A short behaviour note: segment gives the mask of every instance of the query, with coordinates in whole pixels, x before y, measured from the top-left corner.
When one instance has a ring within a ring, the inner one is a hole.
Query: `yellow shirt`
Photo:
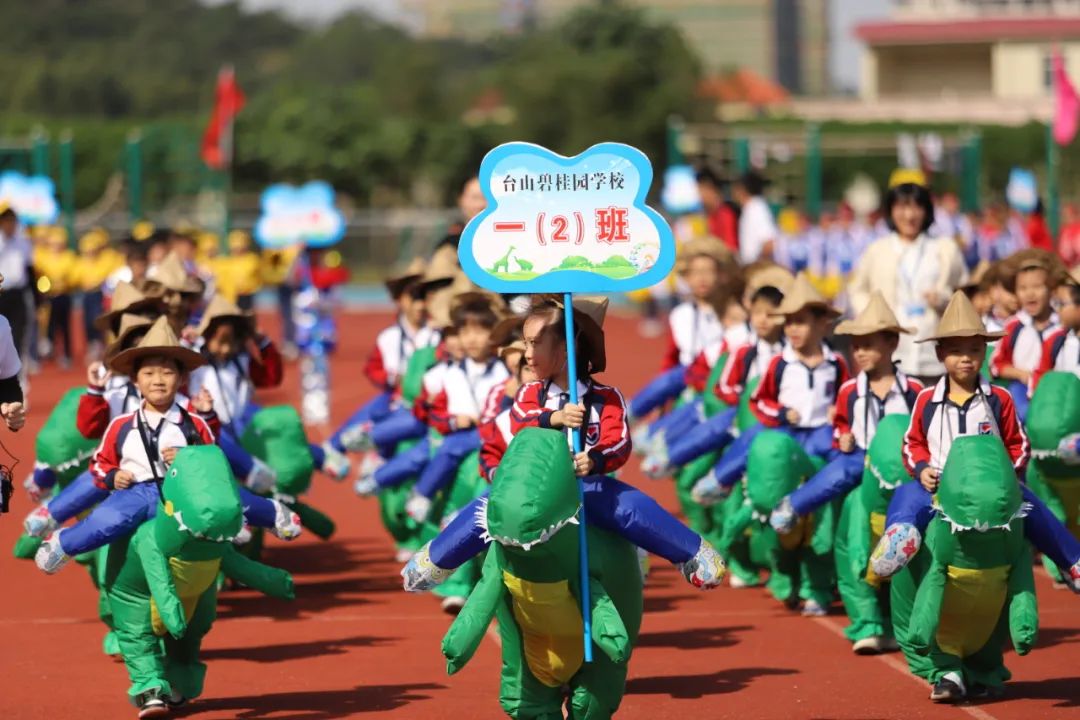
[[[101,289],[107,278],[124,264],[123,255],[110,248],[103,250],[93,257],[81,256],[77,258],[74,282],[81,291],[89,292]]]
[[[34,252],[33,264],[36,272],[48,281],[47,287],[42,287],[39,283],[39,288],[50,296],[55,296],[69,292],[77,280],[75,273],[78,260],[74,252],[67,250],[57,252],[44,248],[37,248]]]
[[[260,261],[259,256],[251,251],[237,255],[215,258],[210,265],[215,278],[217,291],[234,303],[238,296],[255,294],[260,288],[262,284]]]
[[[262,254],[262,278],[264,283],[268,285],[280,285],[285,282],[299,253],[299,247],[289,247],[278,250],[264,250]]]

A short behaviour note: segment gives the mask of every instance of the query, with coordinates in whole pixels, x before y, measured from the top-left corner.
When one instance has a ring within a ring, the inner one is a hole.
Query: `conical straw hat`
[[[786,294],[781,304],[771,315],[776,316],[787,316],[795,314],[806,308],[819,308],[832,317],[837,317],[842,314],[827,301],[811,284],[805,273],[799,273]]]
[[[853,320],[847,320],[839,323],[833,332],[838,335],[853,335],[857,336],[868,335],[879,332],[889,332],[907,334],[915,334],[915,328],[901,326],[882,293],[876,290],[871,296],[869,303]]]
[[[603,327],[609,304],[608,298],[603,296],[574,296],[572,302],[576,332],[588,339],[592,352],[588,359],[593,373],[598,373],[606,369],[605,335]],[[565,306],[561,295],[537,295],[535,300],[536,304],[541,305],[546,303],[554,305],[565,311]]]
[[[439,248],[435,251],[421,278],[421,282],[425,285],[444,285],[457,277],[460,271],[457,253],[453,247],[447,245]]]
[[[175,359],[183,371],[189,371],[205,364],[205,359],[198,353],[181,345],[176,335],[171,328],[166,317],[160,317],[135,347],[117,353],[109,362],[109,369],[115,373],[131,377],[135,364],[139,359],[152,356],[160,356]]]
[[[251,313],[244,311],[232,302],[221,295],[214,295],[207,307],[197,328],[199,336],[205,336],[212,323],[217,320],[232,319],[239,320],[247,324],[250,329],[254,332],[254,319]]]
[[[702,236],[690,240],[682,245],[678,251],[677,272],[682,273],[687,271],[691,258],[702,256],[713,258],[720,266],[734,264],[734,254],[720,240],[712,236]]]
[[[933,335],[916,341],[921,343],[950,338],[979,337],[988,340],[995,340],[1005,336],[1006,332],[991,332],[987,330],[981,318],[971,302],[963,292],[957,290],[952,296]]]
[[[788,269],[776,264],[771,264],[760,267],[752,272],[748,270],[746,274],[746,283],[747,289],[751,294],[762,287],[771,286],[786,294],[795,281],[795,277]]]
[[[116,285],[111,299],[109,311],[98,316],[94,321],[94,327],[101,331],[109,330],[117,319],[125,313],[135,314],[148,309],[160,309],[160,302],[157,298],[149,297],[129,283],[122,281]]]
[[[426,268],[426,263],[423,258],[415,257],[405,268],[387,277],[384,284],[392,297],[397,298],[409,284],[422,278]]]
[[[170,252],[162,261],[149,272],[147,278],[149,282],[155,283],[166,289],[182,293],[195,294],[201,294],[204,289],[202,282],[190,275],[179,257],[174,252]]]
[[[131,336],[137,331],[151,327],[154,321],[139,315],[124,313],[121,318],[119,329],[116,335],[116,339],[107,348],[105,354],[105,361],[107,365],[110,359],[120,352],[125,349],[125,345]]]

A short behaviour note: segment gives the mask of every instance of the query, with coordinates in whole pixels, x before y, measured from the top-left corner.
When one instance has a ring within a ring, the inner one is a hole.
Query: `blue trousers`
[[[392,396],[390,392],[382,392],[361,406],[334,432],[329,441],[332,447],[341,452],[346,452],[340,440],[342,434],[351,428],[359,424],[369,422],[373,423],[381,420],[391,413],[391,406]]]
[[[480,449],[482,442],[478,431],[476,428],[452,433],[444,437],[443,441],[422,471],[415,487],[416,493],[432,499],[438,492],[451,484],[460,465],[469,454]]]
[[[74,479],[70,484],[48,502],[48,510],[57,523],[61,525],[78,514],[91,508],[108,497],[110,491],[97,487],[89,470],[85,471]]]
[[[794,491],[790,497],[792,507],[797,514],[803,516],[811,514],[820,507],[835,499],[843,497],[861,483],[865,462],[865,451],[857,448],[851,453],[840,453],[809,480]]]
[[[428,428],[426,424],[420,420],[407,408],[400,408],[395,410],[374,425],[371,430],[370,436],[380,456],[388,459],[393,456],[397,445],[404,441],[423,437],[427,432]]]
[[[676,438],[690,431],[704,420],[701,400],[696,400],[686,403],[659,418],[650,424],[649,431],[650,437],[654,437],[662,432],[665,438]]]
[[[665,510],[648,495],[633,487],[608,476],[590,476],[582,480],[584,487],[584,506],[586,522],[619,535],[641,548],[675,563],[685,562],[696,554],[701,544],[701,537]],[[455,569],[487,548],[476,521],[476,513],[482,501],[478,498],[461,510],[444,530],[431,542],[430,553],[432,561],[441,569]]]
[[[1080,560],[1080,543],[1035,494],[1026,485],[1021,484],[1023,501],[1032,504],[1032,509],[1024,521],[1025,536],[1037,550],[1048,557],[1061,568],[1067,569]],[[933,515],[931,494],[916,481],[903,484],[895,491],[887,510],[886,527],[899,523],[913,524],[924,534]]]
[[[669,401],[676,399],[685,388],[685,366],[678,365],[659,374],[631,399],[629,407],[633,417],[640,418]]]
[[[430,460],[430,440],[425,438],[407,451],[397,454],[376,470],[374,477],[377,485],[381,488],[393,487],[399,485],[412,477],[419,475]]]
[[[218,442],[236,478],[242,482],[247,478],[254,465],[253,457],[240,443],[233,430],[228,427],[222,427]]]
[[[667,443],[669,464],[674,467],[682,466],[711,451],[722,451],[735,439],[730,431],[737,412],[736,408],[730,408],[696,425],[687,431],[673,435],[669,433]]]
[[[1021,423],[1025,423],[1030,403],[1028,396],[1028,385],[1014,380],[1009,382],[1007,389],[1013,400],[1017,414]]]
[[[747,458],[751,443],[758,434],[768,428],[760,424],[745,429],[715,465],[713,471],[719,484],[724,487],[730,487],[742,477],[746,470]],[[822,457],[831,462],[839,453],[832,445],[833,428],[830,424],[815,428],[779,427],[774,430],[786,433],[794,437],[809,455]]]

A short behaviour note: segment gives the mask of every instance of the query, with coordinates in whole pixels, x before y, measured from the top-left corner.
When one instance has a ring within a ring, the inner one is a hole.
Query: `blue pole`
[[[580,570],[580,592],[584,630],[584,661],[591,664],[593,657],[591,635],[591,604],[588,563],[588,551],[584,502],[584,485],[579,477],[578,482],[581,509],[579,523]],[[567,369],[569,389],[569,403],[578,404],[578,391],[577,384],[575,336],[572,300],[572,293],[564,293],[564,307],[567,355]],[[581,428],[572,430],[574,456],[583,451]]]

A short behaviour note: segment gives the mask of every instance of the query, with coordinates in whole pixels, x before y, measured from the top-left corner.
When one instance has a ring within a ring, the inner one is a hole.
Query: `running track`
[[[355,498],[349,484],[336,485],[320,477],[309,500],[338,521],[339,535],[327,544],[306,538],[290,545],[274,542],[267,559],[295,573],[298,599],[292,603],[269,600],[248,592],[224,593],[218,620],[203,649],[209,668],[205,697],[178,715],[203,720],[270,718],[277,720],[336,720],[340,718],[497,718],[498,645],[485,643],[471,664],[453,679],[446,676],[438,645],[449,621],[434,598],[402,593],[391,544],[380,527],[374,501]],[[933,707],[927,699],[928,687],[908,674],[898,654],[874,658],[855,658],[839,631],[847,622],[841,614],[811,621],[786,611],[758,590],[719,590],[704,594],[690,588],[673,569],[656,562],[646,592],[646,613],[620,719],[704,718],[955,718],[997,719],[1080,718],[1080,598],[1051,588],[1044,574],[1038,575],[1042,622],[1039,647],[1027,658],[1007,658],[1014,675],[1006,700],[957,708]],[[102,627],[96,618],[94,594],[82,568],[72,564],[58,576],[46,577],[28,563],[13,561],[9,552],[29,504],[19,488],[12,515],[0,519],[0,719],[100,720],[135,716],[125,700],[127,681],[123,668],[100,653]],[[347,337],[334,365],[336,420],[371,392],[361,377],[362,362],[375,332],[386,324],[388,315],[351,314],[340,324]],[[604,378],[629,391],[639,386],[658,365],[662,343],[640,338],[631,319],[613,318],[608,323],[611,370]],[[32,465],[32,439],[54,399],[81,379],[81,371],[64,374],[50,370],[34,379],[29,427],[16,436],[0,431],[0,439],[21,459],[16,478],[20,482]],[[642,483],[669,507],[675,507],[670,484],[645,481],[633,470],[628,480]],[[296,401],[299,394],[297,376],[291,373],[285,390],[261,397],[264,402]]]

